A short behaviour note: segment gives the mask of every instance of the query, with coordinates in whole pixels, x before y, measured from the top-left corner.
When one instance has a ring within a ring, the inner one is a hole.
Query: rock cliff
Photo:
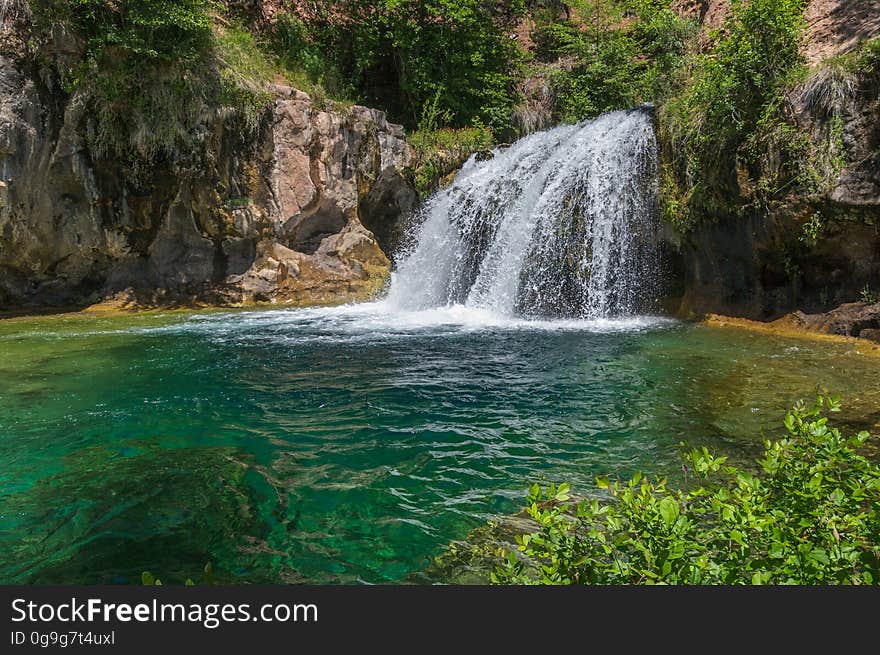
[[[332,303],[369,296],[381,288],[391,267],[370,227],[378,229],[410,210],[418,198],[403,174],[412,156],[401,127],[388,123],[383,112],[358,106],[332,111],[316,104],[304,92],[276,84],[255,129],[244,138],[219,111],[203,120],[199,156],[161,161],[136,176],[112,157],[98,155],[88,146],[89,108],[77,92],[66,93],[44,73],[40,57],[62,57],[68,45],[60,36],[48,46],[52,52],[35,52],[27,39],[30,17],[26,3],[3,2],[0,13],[0,309],[34,306],[82,305],[113,298],[143,306],[201,302],[216,304],[257,302]]]
[[[880,79],[849,74],[838,68],[816,64],[828,57],[849,52],[860,43],[880,35],[880,3],[876,0],[811,0],[806,7],[807,31],[803,45],[805,58],[812,66],[810,76],[787,95],[786,109],[798,134],[807,136],[815,154],[810,161],[822,183],[808,192],[795,188],[769,206],[758,206],[744,213],[736,209],[753,194],[748,177],[739,171],[717,171],[717,175],[735,180],[731,192],[729,214],[706,216],[687,234],[669,234],[672,254],[669,260],[675,282],[669,309],[682,315],[717,313],[763,320],[774,319],[796,310],[820,313],[880,289]],[[730,5],[724,0],[683,1],[682,6],[702,17],[706,29],[717,27]],[[767,152],[767,163],[772,163],[774,152]]]

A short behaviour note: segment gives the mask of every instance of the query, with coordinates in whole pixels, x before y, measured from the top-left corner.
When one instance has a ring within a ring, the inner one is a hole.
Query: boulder
[[[316,253],[303,253],[270,240],[259,244],[255,261],[243,275],[229,277],[224,292],[229,301],[249,303],[259,302],[292,303],[303,305],[338,303],[369,298],[382,288],[390,272],[390,262],[379,247],[373,235],[360,224],[348,225],[341,233],[324,238]]]
[[[870,338],[880,330],[880,303],[853,302],[844,304],[837,308],[825,313],[808,315],[801,312],[795,314],[805,328],[812,331],[843,336]]]

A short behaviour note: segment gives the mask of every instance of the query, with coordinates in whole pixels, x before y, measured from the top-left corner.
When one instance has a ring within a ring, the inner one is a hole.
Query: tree
[[[317,0],[304,20],[313,36],[355,80],[366,101],[388,109],[391,114],[411,127],[417,125],[424,106],[438,96],[441,108],[447,111],[452,124],[458,126],[481,122],[497,129],[506,127],[514,101],[514,76],[521,54],[510,34],[511,27],[525,12],[524,0]]]

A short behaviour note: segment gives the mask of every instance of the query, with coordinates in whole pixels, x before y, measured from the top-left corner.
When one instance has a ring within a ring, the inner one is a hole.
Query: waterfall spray
[[[393,277],[388,301],[400,309],[421,309],[459,304],[507,315],[603,318],[629,315],[653,309],[658,275],[657,146],[649,108],[608,113],[594,120],[530,135],[509,147],[496,150],[492,159],[485,162],[468,161],[450,187],[437,193],[427,203],[416,226],[409,252],[405,252]]]

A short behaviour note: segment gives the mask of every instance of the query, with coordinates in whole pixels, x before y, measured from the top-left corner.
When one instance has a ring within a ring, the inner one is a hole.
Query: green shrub
[[[491,148],[494,140],[492,132],[483,126],[478,125],[470,128],[448,128],[419,130],[411,134],[408,140],[415,150],[415,162],[412,172],[413,183],[420,195],[426,196],[437,188],[443,178],[460,168],[469,157],[476,152]],[[436,125],[436,121],[428,119],[427,126]]]
[[[529,492],[528,514],[541,526],[537,532],[518,538],[520,554],[510,553],[505,564],[492,576],[496,583],[552,584],[880,584],[880,467],[860,452],[870,436],[864,432],[848,438],[829,425],[824,411],[839,412],[838,401],[820,397],[812,408],[799,403],[785,418],[786,438],[767,443],[755,473],[728,464],[725,457],[715,457],[705,449],[692,451],[684,458],[689,471],[702,483],[687,491],[670,490],[665,480],[650,480],[638,475],[625,484],[598,477],[597,483],[610,497],[571,503],[569,485],[551,486],[542,492],[535,484]]]
[[[306,21],[306,37],[351,80],[363,102],[385,108],[392,118],[412,128],[417,126],[422,108],[442,89],[441,106],[450,112],[452,128],[468,126],[476,119],[495,130],[507,128],[515,99],[513,89],[521,51],[508,32],[516,20],[524,11],[524,0],[317,0],[314,17]]]
[[[536,44],[536,58],[540,63],[534,72],[548,76],[556,94],[558,118],[566,122],[575,122],[607,111],[631,107],[646,101],[662,100],[684,60],[687,49],[697,33],[696,21],[683,18],[662,0],[584,0],[570,4],[576,7],[579,17],[563,20],[551,13],[537,24],[532,36]]]
[[[798,238],[800,242],[812,247],[817,244],[822,234],[824,227],[824,220],[822,214],[818,212],[814,212],[806,223],[804,223],[801,229],[801,233]]]
[[[70,25],[77,34],[86,40],[89,60],[100,63],[106,55],[113,58],[135,55],[139,58],[173,61],[197,58],[209,46],[211,37],[211,23],[208,13],[212,3],[208,0],[31,0],[38,18],[51,22],[61,21]]]
[[[308,93],[319,103],[327,98],[342,104],[350,104],[358,96],[358,92],[344,74],[338,61],[334,60],[334,53],[326,49],[327,34],[308,25],[300,18],[293,13],[287,12],[278,16],[267,37],[267,46],[277,59],[277,64],[292,85]]]
[[[559,55],[567,53],[576,57],[576,62],[572,68],[550,68],[549,79],[557,98],[557,111],[559,119],[565,122],[576,122],[615,109],[631,107],[650,97],[638,59],[639,49],[631,35],[621,31],[609,32],[597,45],[590,42],[589,38],[577,29],[571,30],[560,25],[549,27],[560,38]]]
[[[809,143],[804,141],[784,113],[785,93],[804,72],[800,43],[805,22],[803,16],[804,0],[733,0],[730,14],[722,28],[713,34],[714,46],[711,51],[696,57],[688,80],[680,93],[664,105],[661,120],[671,151],[676,179],[679,185],[690,189],[688,207],[683,208],[682,224],[693,223],[698,218],[736,204],[737,194],[744,192],[763,202],[800,174],[799,164],[809,158]],[[744,190],[738,183],[747,178],[752,182]]]

